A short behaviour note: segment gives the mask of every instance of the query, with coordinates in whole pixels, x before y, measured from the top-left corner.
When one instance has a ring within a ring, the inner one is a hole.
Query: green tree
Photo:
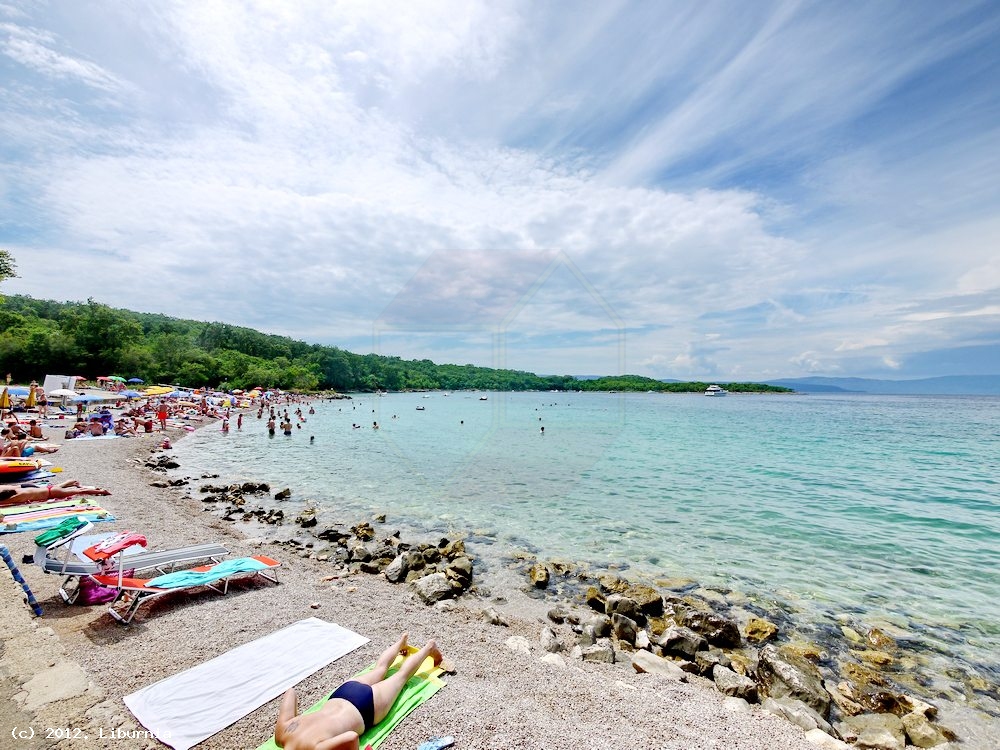
[[[16,277],[16,266],[12,255],[6,250],[0,249],[0,282],[1,282],[8,278]],[[0,296],[0,301],[2,301],[2,296]]]

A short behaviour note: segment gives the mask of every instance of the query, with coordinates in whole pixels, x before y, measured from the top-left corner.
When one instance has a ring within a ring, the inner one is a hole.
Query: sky
[[[1000,3],[967,1],[653,2],[449,2],[182,0],[153,3],[0,1],[0,245],[15,256],[19,276],[3,282],[2,292],[58,300],[95,300],[115,307],[236,324],[359,352],[522,369],[543,374],[634,374],[676,379],[755,380],[814,375],[898,378],[1000,372]]]

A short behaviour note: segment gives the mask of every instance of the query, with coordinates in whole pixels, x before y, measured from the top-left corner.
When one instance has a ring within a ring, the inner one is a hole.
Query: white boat
[[[481,401],[487,401],[488,399],[488,397],[486,396],[483,396],[479,397],[480,402]]]
[[[726,396],[729,392],[717,385],[713,384],[708,386],[704,394],[706,396],[715,397],[719,397]]]

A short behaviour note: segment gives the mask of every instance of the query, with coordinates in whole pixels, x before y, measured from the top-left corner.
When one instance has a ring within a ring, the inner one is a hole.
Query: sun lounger
[[[155,570],[160,573],[166,573],[175,569],[178,565],[203,560],[219,562],[229,554],[228,548],[216,543],[210,543],[163,550],[144,550],[145,538],[128,532],[113,534],[82,536],[93,526],[89,522],[59,539],[46,539],[43,534],[36,538],[35,562],[44,572],[66,576],[59,589],[61,597],[68,603],[73,603],[80,592],[80,581],[82,577],[104,574],[113,576],[120,569],[136,570]],[[103,545],[107,548],[113,546],[119,551],[110,555],[104,555],[95,559],[87,554],[87,550]],[[122,542],[129,542],[128,546],[121,546]],[[67,585],[76,582],[72,589]],[[38,545],[39,539],[46,543]]]
[[[124,624],[129,624],[142,604],[173,592],[200,587],[206,587],[225,595],[232,579],[260,577],[277,584],[276,569],[281,565],[278,561],[262,555],[258,556],[238,558],[170,573],[152,578],[125,577],[123,571],[123,565],[132,563],[127,559],[117,562],[117,574],[90,574],[89,578],[101,585],[118,589],[119,597],[109,610],[112,617]],[[95,561],[118,554],[121,550],[112,545],[96,552],[93,548],[84,551],[87,557]]]

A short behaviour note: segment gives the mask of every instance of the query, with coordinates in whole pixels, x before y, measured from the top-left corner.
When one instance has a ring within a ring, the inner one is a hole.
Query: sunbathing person
[[[358,750],[360,735],[383,720],[389,712],[406,682],[417,670],[427,656],[431,656],[436,664],[440,664],[442,656],[432,639],[424,647],[404,660],[398,671],[387,678],[386,672],[398,654],[407,653],[407,633],[398,641],[383,652],[372,670],[344,683],[333,692],[328,702],[318,711],[299,716],[294,688],[289,689],[282,698],[275,733],[276,744],[286,750]]]
[[[65,499],[77,495],[111,495],[110,491],[102,488],[87,486],[81,486],[78,480],[68,480],[59,484],[46,487],[17,487],[0,490],[0,505],[10,505],[25,504]]]

